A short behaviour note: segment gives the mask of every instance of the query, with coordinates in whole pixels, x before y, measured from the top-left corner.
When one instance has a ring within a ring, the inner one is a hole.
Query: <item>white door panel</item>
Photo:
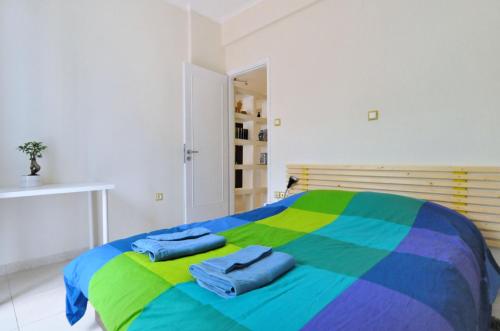
[[[185,82],[184,91],[185,101],[185,145],[186,153],[185,157],[186,209],[186,219],[188,223],[227,215],[229,211],[229,175],[228,142],[228,105],[227,101],[228,77],[191,64],[185,64],[184,68]]]

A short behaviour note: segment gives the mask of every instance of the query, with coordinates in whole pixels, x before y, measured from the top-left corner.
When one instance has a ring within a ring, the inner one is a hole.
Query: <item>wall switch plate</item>
[[[164,194],[160,192],[159,193],[155,193],[155,201],[162,201],[164,198]]]
[[[368,112],[368,120],[370,121],[374,121],[379,119],[379,111],[377,110],[372,110]]]
[[[275,120],[274,118],[274,126],[278,127],[281,126],[281,120],[280,118],[276,118]]]

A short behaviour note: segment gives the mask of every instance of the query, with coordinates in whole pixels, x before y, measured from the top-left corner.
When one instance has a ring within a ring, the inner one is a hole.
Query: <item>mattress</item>
[[[493,302],[500,284],[499,269],[478,229],[465,216],[434,203],[402,196],[369,192],[309,191],[246,213],[142,234],[109,243],[84,253],[65,267],[64,276],[67,291],[66,304],[68,321],[74,325],[84,314],[89,301],[94,306],[107,330],[424,330],[488,330]],[[226,255],[252,244],[264,245],[292,255],[298,261],[295,268],[269,285],[231,299],[224,299],[198,286],[188,271],[189,266],[207,259]],[[197,226],[202,226],[227,238],[226,246],[209,252],[169,261],[153,263],[145,256],[131,251],[131,243],[148,235],[180,231]]]

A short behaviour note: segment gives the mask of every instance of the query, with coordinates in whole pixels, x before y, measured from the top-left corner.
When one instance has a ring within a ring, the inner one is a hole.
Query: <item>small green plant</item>
[[[41,168],[39,164],[36,162],[36,158],[42,158],[42,153],[47,147],[42,142],[38,142],[32,141],[33,142],[28,142],[23,145],[18,146],[18,150],[26,154],[31,162],[30,167],[31,172],[30,176],[36,176],[38,172],[39,172]]]

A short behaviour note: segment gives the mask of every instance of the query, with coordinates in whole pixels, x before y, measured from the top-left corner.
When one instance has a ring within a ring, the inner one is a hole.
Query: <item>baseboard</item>
[[[8,264],[0,265],[0,276],[13,273],[32,269],[43,266],[57,263],[67,261],[76,257],[88,249],[89,248],[82,248],[80,249],[74,250],[43,257],[16,262]]]

